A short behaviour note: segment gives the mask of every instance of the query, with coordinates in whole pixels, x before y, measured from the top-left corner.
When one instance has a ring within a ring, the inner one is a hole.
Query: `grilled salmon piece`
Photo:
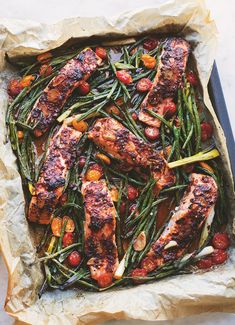
[[[181,83],[183,74],[185,70],[189,54],[190,47],[188,43],[184,39],[175,37],[173,38],[169,38],[165,41],[161,55],[156,75],[152,86],[149,92],[142,103],[141,108],[139,115],[139,120],[145,124],[159,128],[161,124],[161,121],[155,117],[151,116],[146,110],[147,109],[155,112],[162,116],[164,115],[164,110],[165,106],[170,104],[173,100]]]
[[[28,213],[28,219],[33,222],[37,222],[41,224],[46,224],[50,223],[51,216],[63,192],[66,183],[66,179],[69,171],[75,161],[77,148],[76,148],[82,133],[63,124],[50,141],[44,164],[40,173],[39,179],[35,187],[35,195],[32,196]]]
[[[101,148],[115,158],[125,163],[130,166],[150,168],[154,177],[157,181],[156,187],[160,191],[163,187],[167,187],[173,185],[175,181],[175,177],[173,171],[168,166],[164,158],[148,144],[138,138],[127,129],[119,122],[112,118],[103,118],[97,120],[88,134],[88,138],[90,139]]]
[[[141,266],[149,272],[166,263],[174,261],[181,257],[189,246],[198,236],[205,221],[211,213],[214,213],[214,208],[218,194],[218,190],[216,182],[212,177],[200,174],[193,173],[190,177],[190,183],[181,200],[179,207],[176,208],[169,222],[160,237],[152,246],[146,257],[142,261]]]
[[[108,287],[112,282],[113,276],[118,266],[118,254],[115,240],[116,218],[116,211],[109,191],[105,181],[104,180],[84,182],[81,189],[85,205],[85,224],[84,228],[85,234],[85,249],[86,255],[89,259],[87,264],[90,266],[91,277],[98,282],[99,287]]]
[[[28,118],[28,123],[35,126],[34,135],[38,137],[45,133],[58,116],[66,101],[72,93],[80,84],[82,80],[87,80],[90,75],[95,71],[102,61],[91,48],[86,48],[74,58],[68,61],[64,67],[59,72],[49,83],[35,103]]]

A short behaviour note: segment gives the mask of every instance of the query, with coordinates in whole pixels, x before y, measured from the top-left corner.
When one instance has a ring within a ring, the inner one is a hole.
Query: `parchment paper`
[[[0,19],[0,56],[1,78],[0,105],[0,245],[9,273],[9,284],[5,307],[7,312],[18,319],[20,323],[43,325],[76,324],[96,324],[107,319],[131,319],[154,320],[170,319],[208,311],[214,311],[235,312],[235,269],[234,265],[235,257],[234,249],[231,249],[229,262],[215,270],[201,274],[195,274],[172,277],[158,282],[100,293],[89,293],[74,289],[63,292],[59,291],[49,292],[43,295],[42,299],[37,299],[37,293],[43,280],[43,276],[35,252],[30,234],[29,227],[24,214],[24,202],[20,176],[17,169],[16,160],[9,142],[5,143],[6,132],[4,119],[7,103],[6,84],[13,72],[4,59],[5,51],[11,56],[36,54],[59,46],[71,38],[75,38],[79,41],[93,36],[97,36],[112,40],[118,38],[137,35],[144,32],[169,33],[177,33],[184,37],[194,45],[194,53],[201,82],[203,87],[204,99],[216,129],[215,138],[222,157],[230,216],[230,227],[235,214],[233,184],[225,139],[208,97],[207,86],[216,50],[216,27],[204,5],[204,1],[196,0],[156,0],[154,7],[142,9],[134,12],[129,12],[119,17],[108,19],[101,17],[67,19],[53,25],[38,24],[34,22]]]

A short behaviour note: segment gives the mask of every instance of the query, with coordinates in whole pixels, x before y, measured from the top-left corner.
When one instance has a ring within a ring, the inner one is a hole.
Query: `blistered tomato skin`
[[[124,70],[119,70],[121,71],[117,71],[116,74],[116,75],[119,80],[120,81],[124,84],[127,85],[131,83],[133,82],[131,81],[133,81],[131,76],[128,72]]]
[[[164,107],[164,115],[167,117],[171,117],[176,113],[177,109],[177,107],[175,103],[170,99],[171,100],[165,99],[163,103]]]
[[[107,56],[107,53],[105,49],[101,47],[97,47],[95,51],[96,55],[100,57],[101,59],[105,60]]]
[[[136,278],[141,277],[145,277],[147,275],[147,271],[145,269],[137,268],[133,270],[131,274],[131,277],[135,278],[136,276]],[[140,284],[144,282],[144,280],[138,279],[133,279],[133,282],[137,284]]]
[[[15,97],[22,91],[23,87],[20,82],[20,80],[14,79],[13,79],[9,82],[8,87],[8,93],[11,97]]]
[[[201,138],[203,142],[207,141],[208,140],[212,137],[213,133],[213,125],[212,127],[211,123],[207,122],[203,122],[202,124],[201,122]]]
[[[66,247],[72,245],[74,242],[74,237],[73,233],[69,232],[67,233],[65,233],[62,240],[63,246],[64,247]]]
[[[73,251],[68,257],[68,261],[70,265],[70,266],[75,267],[79,265],[81,261],[81,257],[79,253],[77,251]]]
[[[143,78],[139,80],[136,87],[138,92],[142,92],[140,93],[147,92],[149,89],[150,91],[151,85],[152,87],[152,82],[147,78]]]
[[[52,66],[47,64],[43,64],[40,68],[39,72],[40,76],[45,77],[46,77],[52,74]]]
[[[148,140],[153,141],[159,138],[160,134],[159,129],[155,127],[154,127],[149,126],[145,128],[144,133]]]
[[[90,87],[89,83],[88,83],[85,81],[81,81],[79,86],[78,89],[79,93],[84,96],[85,95],[87,95],[90,91]]]
[[[144,43],[143,45],[144,49],[148,50],[149,51],[153,50],[154,49],[158,46],[159,42],[158,40],[154,39],[147,39]]]
[[[222,264],[228,259],[228,255],[227,251],[219,249],[215,249],[215,250],[212,255],[212,261],[214,265],[217,265]]]
[[[196,264],[199,269],[208,269],[212,267],[213,266],[212,257],[209,257],[202,259],[197,262],[197,264]]]
[[[136,200],[138,198],[139,192],[138,194],[138,189],[132,186],[133,185],[128,185],[127,194],[129,200],[132,201]]]
[[[198,80],[194,72],[193,71],[189,71],[186,76],[187,81],[191,84],[191,85],[196,87],[198,84]]]
[[[212,240],[212,244],[214,248],[219,249],[220,249],[224,250],[228,248],[230,244],[230,240],[227,233],[216,233],[213,238]]]

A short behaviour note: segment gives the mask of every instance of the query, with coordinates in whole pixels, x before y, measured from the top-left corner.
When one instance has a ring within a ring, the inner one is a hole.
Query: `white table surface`
[[[108,10],[110,15],[114,15],[118,12],[126,11],[135,8],[140,8],[143,4],[147,5],[151,1],[147,0],[104,0],[100,1],[94,0],[71,0],[67,1],[61,0],[6,0],[0,0],[0,17],[36,20],[42,22],[55,22],[64,18],[78,16],[95,16],[104,15]],[[234,135],[235,133],[235,98],[234,94],[235,84],[235,75],[234,71],[235,63],[235,2],[230,0],[206,0],[208,7],[211,9],[212,15],[216,21],[219,32],[219,45],[216,59],[227,106]],[[159,322],[154,322],[162,324],[181,325],[185,324],[196,325],[200,324],[205,325],[211,325],[215,323],[218,325],[230,325],[235,324],[235,314],[225,314],[218,313],[214,314],[205,314],[175,321]],[[7,284],[7,272],[0,256],[0,325],[9,325],[14,324],[14,320],[4,312],[3,307]],[[147,324],[147,322],[137,321],[128,323],[134,325]],[[127,322],[115,322],[116,325],[123,324]]]

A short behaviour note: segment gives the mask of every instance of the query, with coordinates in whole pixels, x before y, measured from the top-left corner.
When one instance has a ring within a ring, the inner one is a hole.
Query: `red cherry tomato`
[[[86,157],[84,156],[80,156],[79,161],[78,159],[78,164],[80,168],[83,168],[85,165],[86,161]]]
[[[98,282],[98,286],[102,288],[104,288],[112,284],[113,276],[112,278],[112,273],[110,273],[106,272],[106,273],[101,274],[103,273],[101,273],[97,281]]]
[[[224,250],[228,248],[230,244],[230,240],[227,234],[228,233],[217,233],[213,236],[212,243],[213,247],[217,249],[221,249]]]
[[[194,72],[193,71],[189,71],[186,76],[188,82],[193,86],[197,86],[198,84],[198,80]]]
[[[147,257],[143,259],[141,263],[141,267],[147,271],[147,273],[151,272],[152,271],[156,268],[156,265],[153,259],[150,258],[152,257]]]
[[[52,66],[47,64],[43,64],[40,68],[39,72],[40,76],[46,77],[50,75],[51,75],[52,71]]]
[[[90,91],[90,85],[85,81],[81,81],[79,87],[78,85],[78,90],[81,95],[85,95],[89,93]]]
[[[138,194],[138,189],[132,186],[133,185],[128,185],[127,194],[129,200],[132,201],[133,201],[138,198],[139,192]]]
[[[137,113],[133,112],[135,113],[132,113],[132,117],[134,121],[135,119],[135,122],[138,118],[138,117]]]
[[[123,83],[127,85],[131,83],[133,82],[131,81],[133,81],[131,76],[128,72],[124,70],[119,70],[121,71],[117,71],[116,74],[117,78]]]
[[[153,127],[149,126],[145,128],[144,133],[147,138],[151,141],[153,141],[159,138],[160,134],[159,129],[155,127]]]
[[[150,90],[151,86],[152,86],[152,82],[147,78],[143,78],[139,80],[136,87],[137,89],[137,91],[142,92],[148,92],[146,91]]]
[[[219,249],[215,249],[215,250],[212,254],[212,261],[214,265],[222,264],[228,259],[228,255],[227,251]]]
[[[133,270],[131,274],[131,277],[135,278],[136,276],[136,278],[141,277],[145,277],[147,275],[147,271],[145,269],[137,268]],[[133,279],[133,282],[137,284],[140,284],[144,282],[144,280],[138,279]]]
[[[143,45],[144,49],[148,50],[149,51],[154,50],[152,49],[156,48],[159,43],[159,41],[155,39],[149,39],[145,41]]]
[[[13,79],[9,82],[8,87],[8,93],[11,97],[15,97],[21,92],[24,87],[21,84],[20,80],[14,79]]]
[[[68,232],[64,234],[62,241],[64,247],[66,247],[72,245],[74,242],[74,237],[73,233],[69,232]]]
[[[203,142],[204,142],[211,138],[213,134],[213,127],[210,123],[206,122],[202,122],[204,123],[201,123],[201,138]]]
[[[162,104],[164,105],[163,107],[163,111],[164,115],[168,116],[166,117],[170,117],[172,116],[176,113],[177,109],[176,105],[173,101],[172,99],[165,99]]]
[[[81,256],[77,251],[73,251],[68,257],[68,261],[70,265],[70,266],[75,267],[79,265],[81,261]]]
[[[197,264],[196,264],[199,269],[207,269],[211,267],[212,267],[213,263],[212,261],[212,257],[209,257],[202,259],[197,262]]]
[[[104,60],[105,58],[106,60],[107,54],[107,53],[105,49],[101,47],[97,47],[95,51],[96,55],[100,57],[100,58]]]

